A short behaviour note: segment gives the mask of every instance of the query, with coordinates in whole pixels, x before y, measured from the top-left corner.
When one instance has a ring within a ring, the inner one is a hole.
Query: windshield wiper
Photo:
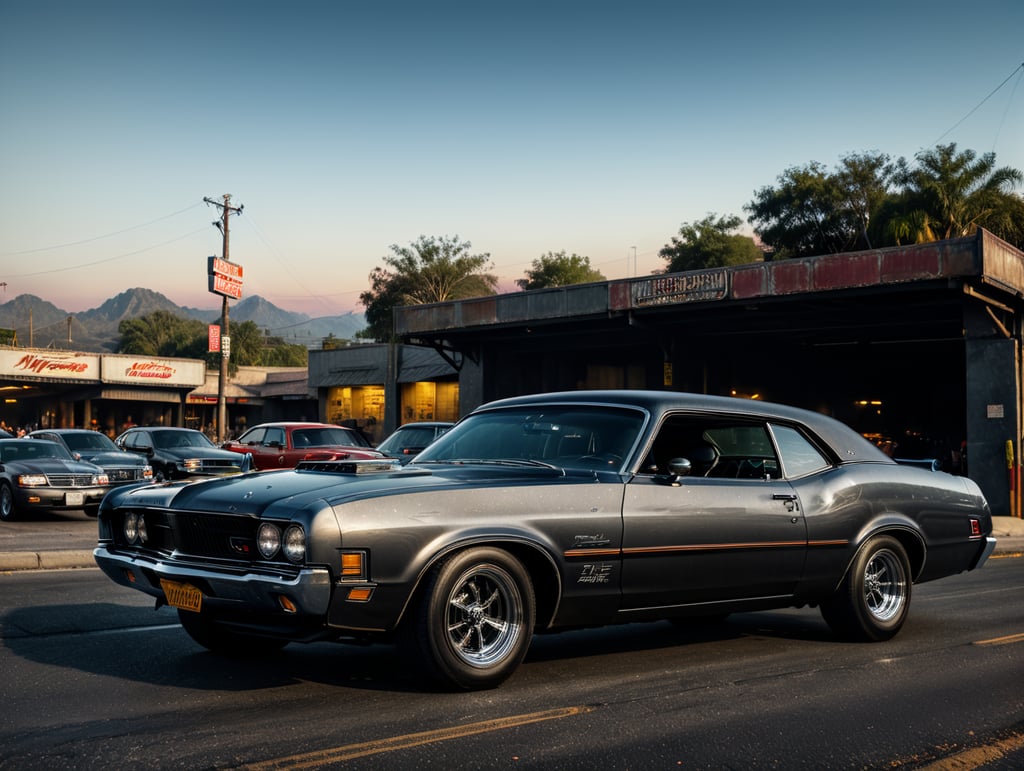
[[[543,468],[562,472],[562,468],[546,462],[534,459],[518,458],[481,459],[477,458],[459,458],[446,461],[426,461],[432,463],[443,462],[464,465],[495,465],[517,467],[528,467]]]

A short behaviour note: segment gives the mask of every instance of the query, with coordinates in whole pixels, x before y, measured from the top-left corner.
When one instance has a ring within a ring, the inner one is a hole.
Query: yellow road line
[[[971,771],[1003,758],[1008,754],[1024,748],[1024,733],[1015,733],[1003,739],[994,741],[977,747],[971,748],[921,767],[916,771]]]
[[[576,706],[548,710],[421,732],[309,752],[260,762],[243,766],[251,771],[260,771],[274,769],[298,769],[316,767],[350,760],[370,755],[388,752],[495,731],[503,730],[528,724],[574,716],[593,711],[594,707]]]
[[[1002,645],[1020,642],[1024,642],[1024,633],[1020,633],[989,639],[988,640],[976,641],[972,644],[979,645]]]

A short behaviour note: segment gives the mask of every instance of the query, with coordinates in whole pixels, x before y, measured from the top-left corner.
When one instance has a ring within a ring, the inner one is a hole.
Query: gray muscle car
[[[913,584],[972,570],[983,565],[995,547],[990,510],[977,485],[968,478],[898,464],[848,427],[820,414],[761,402],[669,392],[584,391],[510,398],[477,408],[405,467],[388,461],[304,462],[293,470],[261,472],[190,484],[170,483],[112,492],[101,507],[96,562],[111,579],[175,606],[184,630],[205,648],[233,655],[271,651],[293,641],[396,639],[421,671],[449,688],[492,688],[514,673],[535,634],[588,625],[708,616],[790,606],[817,606],[838,637],[876,642],[895,636],[907,617]]]

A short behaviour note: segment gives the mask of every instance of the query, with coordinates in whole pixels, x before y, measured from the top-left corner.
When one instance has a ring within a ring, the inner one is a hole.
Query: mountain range
[[[195,318],[207,323],[216,323],[220,317],[220,310],[206,310],[179,306],[158,291],[133,287],[106,301],[99,307],[78,313],[69,313],[34,295],[24,294],[0,305],[0,329],[15,329],[19,346],[107,353],[115,352],[120,338],[118,327],[122,320],[144,316],[160,309],[184,318]],[[315,349],[320,347],[322,339],[331,334],[340,339],[351,339],[367,325],[362,314],[350,313],[337,316],[311,318],[305,314],[283,310],[259,296],[251,296],[229,307],[229,322],[251,321],[271,336],[283,338],[287,342]]]

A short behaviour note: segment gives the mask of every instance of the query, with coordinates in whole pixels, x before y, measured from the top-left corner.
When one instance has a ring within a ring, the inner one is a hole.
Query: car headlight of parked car
[[[19,487],[32,487],[47,486],[49,482],[45,474],[22,474],[17,476],[17,483]]]

